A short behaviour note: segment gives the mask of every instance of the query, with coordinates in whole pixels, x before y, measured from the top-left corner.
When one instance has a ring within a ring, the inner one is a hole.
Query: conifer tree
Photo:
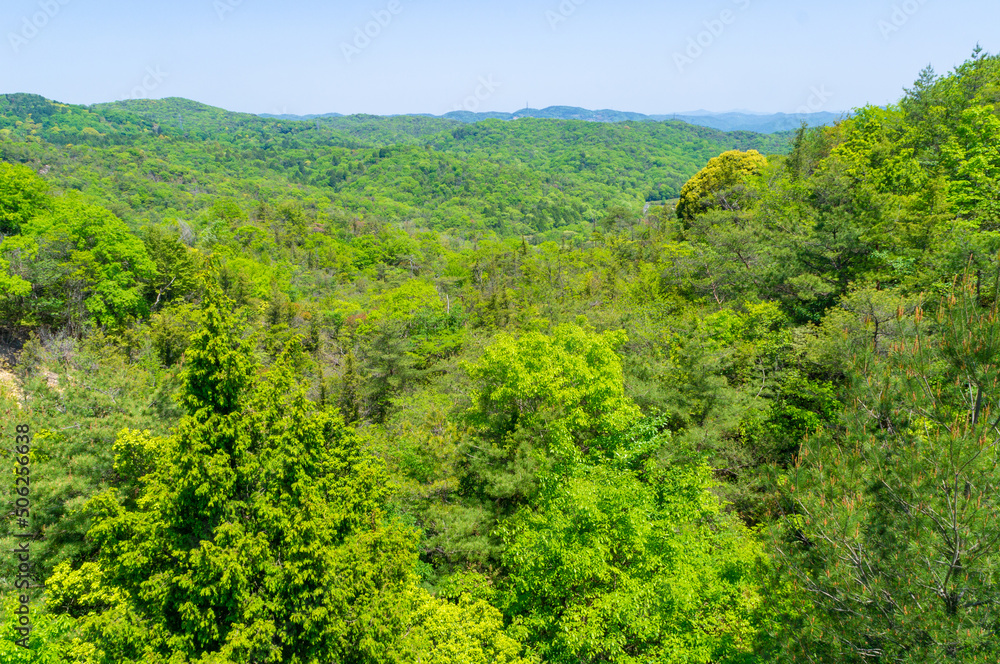
[[[338,414],[310,403],[289,367],[295,347],[265,373],[253,358],[253,350],[225,314],[228,304],[212,294],[205,309],[203,328],[194,335],[186,356],[186,383],[181,400],[187,413],[171,438],[153,453],[155,469],[142,479],[145,486],[134,510],[113,490],[96,496],[91,505],[96,519],[90,535],[101,548],[98,559],[78,570],[60,567],[49,582],[53,604],[85,615],[84,623],[92,648],[88,658],[98,662],[232,661],[245,662],[381,661],[407,617],[397,595],[412,584],[414,532],[385,518],[388,488],[382,463],[362,451]]]
[[[786,549],[790,570],[815,607],[795,641],[811,662],[995,662],[1000,654],[1000,534],[998,486],[1000,467],[1000,321],[996,304],[986,308],[978,305],[973,280],[967,280],[942,302],[934,318],[919,309],[911,320],[902,322],[911,329],[909,336],[877,350],[869,340],[857,353],[850,371],[853,387],[843,436],[817,436],[805,446],[793,491],[798,503]]]

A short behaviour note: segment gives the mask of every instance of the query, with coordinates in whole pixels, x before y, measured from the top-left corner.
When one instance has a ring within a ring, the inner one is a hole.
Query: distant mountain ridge
[[[269,119],[284,120],[303,121],[319,119],[334,118],[338,118],[345,117],[345,114],[335,113],[301,115],[283,114],[266,114],[259,114],[259,117]]]
[[[184,98],[138,99],[86,106],[59,103],[31,93],[0,94],[0,155],[3,161],[27,163],[63,189],[79,189],[137,224],[151,209],[159,219],[189,219],[211,230],[215,202],[239,198],[247,211],[268,198],[313,201],[318,208],[334,207],[344,215],[369,215],[391,223],[418,223],[434,230],[492,232],[502,236],[530,236],[561,243],[568,235],[588,239],[608,209],[644,210],[645,204],[676,199],[685,183],[713,158],[729,150],[756,150],[766,155],[783,155],[791,149],[792,133],[728,132],[681,122],[594,122],[524,117],[516,121],[489,120],[472,124],[428,115],[327,117],[296,121],[228,111]]]
[[[651,115],[606,109],[595,110],[566,106],[552,106],[542,109],[525,108],[513,113],[489,112],[454,111],[438,116],[427,114],[405,114],[410,115],[454,120],[468,124],[480,122],[488,119],[513,120],[524,118],[572,120],[607,123],[631,122],[658,122],[675,120],[728,132],[735,131],[750,131],[760,133],[775,133],[794,130],[804,123],[810,127],[831,125],[847,116],[847,113],[820,112],[801,114],[776,113],[772,114],[761,114],[744,111],[737,111],[717,113],[706,111],[673,114]],[[261,114],[265,118],[287,120],[307,120],[346,117],[336,113],[318,115],[288,115]]]

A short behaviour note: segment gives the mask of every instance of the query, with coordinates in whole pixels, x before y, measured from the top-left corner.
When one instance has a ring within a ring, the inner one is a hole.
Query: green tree
[[[973,284],[968,279],[943,301],[933,318],[918,308],[912,318],[897,314],[905,335],[878,347],[867,338],[850,364],[853,404],[845,419],[846,434],[815,436],[806,444],[793,488],[798,510],[789,521],[789,538],[784,547],[797,583],[816,608],[794,640],[814,661],[843,662],[879,661],[892,662],[995,661],[1000,653],[1000,573],[997,474],[1000,469],[1000,432],[996,409],[1000,363],[1000,320],[995,302],[988,309],[978,305]]]
[[[17,265],[21,264],[25,258],[20,243],[4,241],[4,236],[19,233],[23,224],[47,207],[49,200],[47,193],[47,184],[28,167],[0,162],[0,301],[10,298],[20,298],[25,296],[31,291],[31,284],[19,274],[11,271],[11,259]]]
[[[10,274],[10,263],[8,258],[0,254],[0,302],[10,303],[12,300],[16,301],[26,296],[31,292],[32,286],[30,282],[17,274]],[[6,247],[0,246],[0,251],[12,249],[11,243]]]
[[[22,227],[27,221],[47,207],[49,200],[47,195],[48,185],[32,170],[26,166],[0,162],[0,236],[19,233]]]
[[[146,230],[143,240],[148,255],[155,265],[155,271],[148,285],[149,293],[148,297],[153,300],[150,308],[155,311],[175,299],[184,297],[197,290],[197,265],[195,252],[187,248],[178,237],[158,226],[151,226]]]
[[[192,335],[197,329],[200,319],[200,312],[193,304],[180,303],[166,306],[152,315],[150,321],[148,331],[154,348],[164,366],[170,367],[179,362],[188,346]]]
[[[745,206],[747,198],[745,188],[749,179],[760,173],[767,163],[767,159],[756,150],[741,151],[731,150],[709,160],[707,165],[686,183],[681,190],[677,211],[678,217],[687,223],[693,221],[696,215],[709,209],[718,207],[729,210],[738,210]]]
[[[384,466],[362,450],[339,416],[308,401],[291,373],[288,353],[259,380],[250,348],[223,312],[230,306],[213,294],[204,310],[204,322],[187,351],[182,402],[187,413],[152,461],[156,468],[142,477],[143,491],[132,509],[117,490],[100,494],[90,502],[95,521],[89,535],[101,547],[97,560],[75,570],[63,564],[48,582],[53,605],[82,615],[95,662],[199,660],[246,662],[381,661],[407,618],[397,606],[396,595],[408,586],[414,558],[414,533],[385,516],[387,491]],[[147,468],[151,464],[131,462],[119,468]],[[128,450],[156,449],[156,445],[129,445]]]
[[[26,222],[22,229],[23,237],[8,239],[27,255],[27,260],[22,262],[25,272],[21,276],[33,286],[31,292],[21,299],[21,307],[39,323],[79,328],[90,319],[103,327],[113,327],[133,320],[145,314],[148,308],[144,296],[145,284],[152,280],[156,268],[142,243],[123,222],[106,209],[86,203],[79,196],[68,195],[53,199],[50,209]]]
[[[455,603],[435,598],[424,592],[413,590],[414,601],[410,621],[405,632],[394,646],[388,661],[404,664],[427,662],[438,664],[528,664],[533,660],[523,656],[524,646],[505,632],[502,614],[485,600],[463,592]]]
[[[537,497],[541,475],[584,458],[614,456],[613,442],[604,438],[628,429],[639,417],[639,411],[624,395],[621,362],[614,350],[625,340],[621,332],[597,334],[572,324],[554,327],[549,335],[536,330],[517,337],[501,333],[468,371],[473,384],[472,407],[454,417],[456,426],[450,426],[436,414],[429,416],[434,435],[419,434],[425,448],[416,453],[407,445],[394,445],[411,491],[413,481],[434,483],[413,509],[427,533],[427,560],[448,570],[469,564],[497,568],[502,545],[494,530],[497,523]]]
[[[163,436],[180,415],[175,399],[178,382],[175,374],[160,367],[151,347],[142,348],[132,356],[103,335],[95,334],[80,342],[67,335],[46,335],[28,341],[22,350],[16,372],[22,407],[10,414],[7,421],[28,423],[33,431],[32,488],[32,528],[44,538],[32,544],[32,556],[40,581],[45,578],[59,562],[70,561],[75,565],[96,555],[95,542],[86,537],[91,521],[85,503],[98,492],[122,484],[123,478],[115,471],[113,445],[120,430],[127,428]],[[0,523],[0,546],[9,549],[13,546],[14,523],[3,519]],[[0,559],[0,576],[9,576],[11,559]]]
[[[758,639],[758,611],[762,600],[760,566],[763,548],[735,517],[722,514],[720,501],[708,490],[712,484],[710,469],[701,465],[660,468],[655,464],[608,464],[580,468],[569,478],[548,477],[539,502],[520,512],[502,527],[506,547],[502,560],[510,572],[503,608],[514,626],[547,662],[725,662],[750,661]],[[640,445],[653,442],[639,435]]]
[[[558,460],[575,461],[593,454],[598,456],[612,452],[601,447],[607,436],[625,430],[639,418],[639,410],[624,395],[621,361],[614,350],[627,341],[623,332],[593,333],[575,325],[561,325],[553,328],[551,335],[529,331],[518,338],[502,333],[494,341],[477,364],[469,369],[475,385],[470,421],[484,439],[497,449],[512,451],[519,431],[534,431],[541,434],[533,444],[545,455]]]
[[[19,592],[12,591],[0,601],[0,661],[4,664],[67,664],[74,661],[72,654],[72,639],[77,636],[76,624],[72,616],[51,614],[41,602],[34,602],[29,607],[32,629],[25,648],[16,643],[24,638],[24,634],[15,630],[18,626]]]

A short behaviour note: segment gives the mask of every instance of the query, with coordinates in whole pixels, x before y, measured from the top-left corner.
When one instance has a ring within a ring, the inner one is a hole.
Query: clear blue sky
[[[87,104],[133,97],[184,97],[232,110],[259,113],[443,113],[456,109],[513,111],[526,106],[566,105],[657,114],[701,109],[798,112],[804,109],[835,111],[895,101],[928,63],[942,74],[966,59],[978,42],[990,53],[1000,52],[1000,4],[994,0],[852,0],[820,2],[780,0],[721,0],[708,2],[633,0],[366,0],[347,2],[332,0],[4,0],[0,12],[0,92],[33,92],[62,102]]]

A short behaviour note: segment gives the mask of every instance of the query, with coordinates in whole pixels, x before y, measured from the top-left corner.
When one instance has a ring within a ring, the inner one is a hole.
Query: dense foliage
[[[24,95],[0,96],[0,407],[8,440],[17,424],[30,424],[34,577],[30,649],[16,645],[13,559],[0,560],[1,662],[701,662],[993,662],[1000,642],[997,370],[1000,356],[1000,58],[979,52],[945,77],[926,70],[895,106],[862,108],[838,124],[785,136],[727,134],[673,122],[604,124],[536,119],[465,124],[437,118],[318,118],[300,121],[233,114],[183,100],[135,101],[84,108]],[[14,548],[14,521],[3,521],[0,545]]]
[[[514,122],[491,121],[469,126],[453,121],[409,116],[382,119],[363,116],[297,122],[230,113],[184,100],[134,101],[86,107],[60,105],[30,95],[0,95],[0,158],[29,163],[63,188],[81,189],[136,226],[143,220],[183,222],[199,233],[223,240],[243,226],[264,230],[283,203],[323,215],[375,215],[387,221],[413,223],[438,230],[485,231],[563,238],[566,232],[584,240],[609,208],[625,206],[636,217],[644,202],[675,199],[684,183],[709,158],[728,148],[753,148],[775,153],[787,149],[788,135],[769,136],[740,132],[730,134],[678,122],[606,124],[525,119]],[[243,209],[235,219],[220,213],[219,206]]]

